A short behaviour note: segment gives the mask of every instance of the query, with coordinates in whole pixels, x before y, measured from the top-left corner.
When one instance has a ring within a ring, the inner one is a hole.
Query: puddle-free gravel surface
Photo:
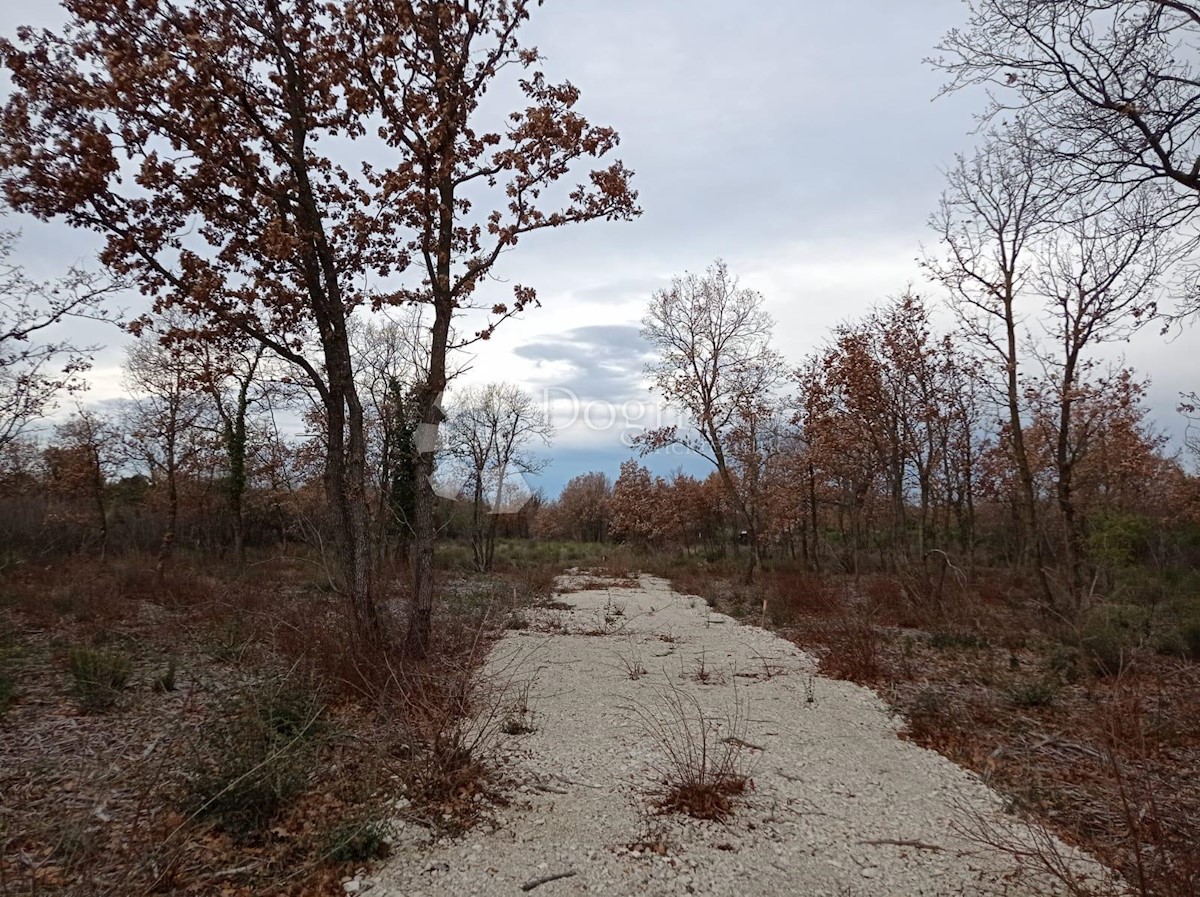
[[[348,885],[379,897],[464,897],[468,895],[670,895],[918,895],[1055,893],[1052,883],[1022,871],[1010,853],[983,847],[962,833],[980,820],[1006,837],[1027,838],[1019,822],[1002,812],[1002,801],[970,772],[897,736],[900,725],[873,691],[815,675],[814,660],[783,639],[710,611],[703,601],[674,593],[665,581],[644,575],[632,583],[565,577],[563,583],[590,587],[556,597],[572,608],[528,611],[529,628],[511,631],[493,650],[484,673],[494,688],[506,688],[499,707],[519,702],[526,684],[533,732],[496,736],[495,749],[514,788],[510,805],[489,810],[490,819],[458,839],[446,840],[410,824],[397,834],[394,856],[372,877]],[[662,781],[663,733],[682,738],[681,705],[694,736],[702,713],[713,750],[738,747],[752,784],[724,823],[655,814],[653,793]]]

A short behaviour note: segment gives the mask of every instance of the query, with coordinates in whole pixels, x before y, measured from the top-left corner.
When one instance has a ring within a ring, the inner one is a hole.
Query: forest
[[[1129,894],[1200,894],[1200,393],[1181,393],[1167,417],[1149,401],[1152,370],[1134,370],[1121,351],[1132,337],[1196,342],[1200,6],[1189,2],[972,0],[927,61],[953,93],[981,99],[970,148],[946,163],[925,232],[911,235],[922,281],[898,284],[791,356],[778,349],[777,302],[735,264],[706,258],[640,295],[641,390],[676,422],[640,430],[610,468],[574,471],[557,496],[538,485],[557,460],[558,418],[533,388],[471,359],[541,306],[536,287],[503,276],[529,242],[559,240],[559,229],[619,228],[642,215],[639,178],[617,157],[618,131],[585,116],[578,86],[551,80],[523,30],[542,4],[531,0],[309,2],[305,0],[64,0],[68,28],[21,28],[0,37],[0,182],[5,218],[0,247],[0,894],[333,894],[419,828],[453,839],[480,823],[483,803],[505,801],[493,743],[521,729],[477,684],[491,647],[561,603],[563,571],[630,582],[652,574],[716,612],[775,633],[812,654],[822,675],[871,687],[903,722],[903,736],[977,773],[1018,814],[1118,871]],[[23,219],[89,233],[97,256],[42,279],[27,262]],[[94,381],[96,327],[124,346],[117,389]],[[1048,837],[1032,855],[1073,894],[1108,894],[1070,877]]]

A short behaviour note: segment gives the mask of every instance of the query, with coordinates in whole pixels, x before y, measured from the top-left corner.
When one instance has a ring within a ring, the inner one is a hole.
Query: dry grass
[[[342,602],[310,560],[267,559],[228,579],[210,575],[217,565],[180,558],[159,584],[145,558],[76,559],[45,569],[17,568],[0,581],[0,666],[14,693],[0,721],[0,894],[222,893],[231,895],[330,893],[344,873],[380,851],[395,800],[405,798],[410,820],[457,830],[472,824],[492,786],[485,736],[465,722],[489,699],[473,689],[473,675],[497,632],[496,600],[443,607],[434,623],[438,641],[428,660],[418,665],[389,650],[364,648],[346,628]],[[77,703],[80,675],[117,699],[102,713],[83,713]],[[121,687],[92,661],[120,656]],[[492,591],[508,600],[525,586],[504,578]],[[484,708],[485,729],[498,730],[500,722]]]
[[[714,716],[690,693],[670,683],[667,689],[658,690],[653,705],[635,704],[629,709],[645,734],[655,743],[660,753],[656,769],[660,782],[651,794],[654,807],[662,813],[682,813],[700,819],[721,821],[729,817],[735,810],[734,800],[751,786],[744,750],[745,723],[742,706],[736,698],[731,709],[722,716]]]
[[[907,736],[976,771],[1008,797],[1013,808],[1117,869],[1139,894],[1155,897],[1197,897],[1200,885],[1200,790],[1200,666],[1189,657],[1156,653],[1152,642],[1121,620],[1072,626],[1039,610],[1026,576],[994,570],[968,587],[952,569],[943,578],[938,564],[897,576],[825,577],[783,570],[765,571],[755,591],[708,578],[702,592],[718,609],[735,615],[767,595],[770,622],[789,638],[818,657],[822,673],[872,686],[907,720]]]
[[[641,585],[638,579],[626,576],[616,577],[594,575],[588,574],[573,578],[569,581],[557,585],[554,590],[556,594],[567,594],[584,591],[615,589],[639,589]]]

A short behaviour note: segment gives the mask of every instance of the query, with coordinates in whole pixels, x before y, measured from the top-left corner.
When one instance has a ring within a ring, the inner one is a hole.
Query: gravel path
[[[529,611],[530,628],[511,632],[493,651],[487,665],[493,679],[508,685],[505,707],[528,685],[533,733],[496,736],[500,760],[517,786],[513,802],[460,840],[435,839],[410,825],[401,831],[393,859],[372,878],[347,884],[348,891],[369,889],[374,897],[453,897],[521,894],[523,886],[542,897],[561,895],[813,895],[1050,894],[1053,887],[1019,871],[1011,856],[972,844],[958,832],[976,814],[1015,837],[1027,837],[1000,809],[1001,802],[976,777],[940,756],[896,737],[899,725],[873,691],[815,675],[812,658],[768,632],[710,612],[703,601],[673,593],[664,580],[645,577],[599,588],[594,580],[564,579],[590,588],[557,596],[572,609]],[[652,792],[662,778],[663,749],[653,719],[678,735],[670,705],[678,701],[695,711],[689,696],[720,731],[713,733],[718,751],[737,737],[754,786],[735,802],[735,816],[723,823],[654,814]],[[562,873],[574,874],[529,887],[534,881]],[[631,679],[630,667],[648,671]]]

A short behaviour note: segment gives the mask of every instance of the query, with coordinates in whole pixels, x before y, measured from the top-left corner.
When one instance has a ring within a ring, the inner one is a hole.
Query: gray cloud
[[[646,398],[646,391],[642,383],[642,370],[651,353],[648,345],[640,338],[638,325],[589,325],[570,330],[553,339],[543,338],[517,346],[513,351],[517,356],[533,362],[538,369],[545,369],[536,380],[539,387],[569,390],[582,400],[618,402],[633,398]]]
[[[763,295],[777,321],[776,344],[794,362],[824,341],[830,324],[859,314],[912,279],[919,290],[929,292],[914,261],[921,241],[932,242],[925,223],[942,187],[940,168],[970,146],[982,97],[969,91],[933,101],[943,79],[921,62],[945,31],[962,25],[966,12],[961,0],[865,0],[849,15],[845,4],[763,0],[750,4],[729,0],[558,0],[535,10],[526,36],[544,54],[549,78],[570,80],[582,89],[579,112],[621,132],[618,154],[633,170],[645,214],[633,223],[594,223],[530,236],[498,265],[494,301],[507,301],[512,282],[534,287],[545,304],[522,324],[480,347],[475,371],[481,381],[510,377],[514,362],[533,369],[526,387],[571,389],[587,400],[648,399],[641,376],[647,353],[636,333],[640,306],[674,274],[701,270],[719,255]],[[1154,417],[1166,427],[1179,428],[1173,406],[1179,389],[1195,387],[1196,329],[1167,344],[1148,329],[1127,350],[1129,360],[1154,378]],[[14,215],[0,221],[0,227],[23,229],[22,260],[35,276],[50,278],[94,252],[97,237]],[[19,24],[53,25],[64,18],[61,8],[44,0],[8,0],[0,5],[0,34],[11,37]],[[85,332],[79,341],[110,345],[97,359],[94,399],[119,386],[118,335]],[[554,473],[563,479],[600,460],[562,455]],[[501,88],[491,94],[490,112],[504,114],[514,95]],[[614,446],[608,469],[627,452]],[[140,311],[135,296],[122,304]],[[0,101],[8,91],[0,73]]]
[[[668,282],[666,278],[643,277],[625,279],[572,291],[571,298],[582,302],[595,303],[607,303],[633,301],[645,302],[658,290],[666,286]]]

